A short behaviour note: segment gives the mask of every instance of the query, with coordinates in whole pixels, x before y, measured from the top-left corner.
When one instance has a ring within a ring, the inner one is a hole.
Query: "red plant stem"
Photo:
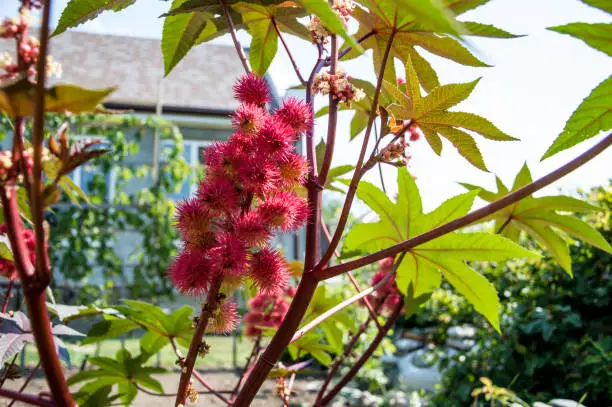
[[[403,309],[403,298],[395,307],[391,315],[383,327],[376,336],[373,341],[355,364],[351,368],[347,374],[333,387],[327,395],[322,398],[316,405],[318,407],[327,405],[338,393],[358,372],[372,355],[375,350],[386,336],[388,332],[394,324],[401,313]]]
[[[175,405],[186,405],[187,392],[192,374],[194,371],[194,367],[198,354],[199,348],[202,342],[202,339],[207,327],[209,320],[218,306],[218,297],[220,288],[223,280],[223,276],[219,276],[213,283],[208,293],[206,304],[202,308],[196,328],[186,357],[181,368],[181,375]]]
[[[469,225],[497,212],[502,209],[528,196],[549,185],[585,164],[608,148],[612,143],[612,132],[605,137],[605,138],[590,149],[573,160],[543,177],[485,206],[451,222],[445,224],[415,237],[394,245],[388,248],[352,261],[323,269],[315,271],[316,278],[320,281],[325,280],[355,269],[398,254]]]
[[[324,186],[330,169],[334,151],[337,128],[338,110],[338,102],[332,89],[329,94],[328,128],[325,152],[320,168],[318,181],[321,186]],[[338,58],[338,52],[337,35],[331,35],[331,59],[330,74],[333,79],[336,74]]]
[[[48,284],[51,279],[51,267],[45,244],[46,238],[44,228],[44,197],[42,177],[42,154],[44,139],[45,84],[48,47],[51,0],[45,0],[43,4],[43,15],[41,27],[39,55],[37,63],[37,77],[32,129],[33,161],[33,181],[30,192],[33,226],[36,238],[36,270],[40,279]]]
[[[230,32],[235,48],[243,66],[247,74],[252,72],[252,71],[241,44],[237,38],[236,29],[228,8],[224,0],[220,0],[220,3],[224,11],[230,30]]]
[[[157,393],[149,390],[137,384],[136,383],[136,388],[137,386],[138,390],[144,393],[152,396],[163,397],[176,397],[178,393]],[[209,395],[214,394],[213,392],[209,391],[198,391],[197,393],[200,395]],[[228,394],[231,393],[231,390],[224,390],[222,391],[215,391],[215,393],[224,393]],[[229,406],[229,401],[227,401],[227,402]]]
[[[227,393],[227,391],[218,391],[214,389],[211,385],[207,383],[203,377],[194,369],[192,372],[192,376],[196,378],[208,391],[206,392],[197,392],[200,394],[210,394],[214,395],[219,398],[224,402],[229,403],[220,393]],[[182,358],[182,355],[174,339],[175,338],[170,338],[171,344],[177,357]],[[177,396],[176,392],[173,396]]]
[[[48,400],[38,397],[18,392],[4,389],[0,389],[0,396],[19,401],[29,404],[44,407],[58,407],[54,403]]]
[[[323,57],[323,48],[321,44],[318,44],[318,58],[306,84],[306,102],[310,104],[312,117],[314,117],[313,92],[312,86],[314,82],[315,76],[323,67],[324,62]],[[306,154],[310,172],[309,176],[313,177],[317,175],[317,165],[316,150],[314,140],[314,126],[312,126],[306,133]]]
[[[260,350],[261,336],[260,334],[254,342],[252,350],[242,371],[240,376],[232,392],[232,398],[234,397],[240,388],[243,380],[250,368],[252,362],[256,357]]]
[[[389,279],[394,277],[396,273],[388,273],[382,280],[375,285],[340,303],[321,314],[296,332],[295,333],[290,343],[297,341],[307,333],[316,327],[330,317],[343,309],[369,295],[375,291],[383,287]]]
[[[22,393],[28,385],[40,367],[40,361],[36,366],[30,373],[23,384],[22,385],[19,390],[20,393]],[[13,399],[8,405],[7,407],[11,407],[17,400]]]
[[[376,323],[377,326],[380,330],[381,326],[376,316],[376,314],[368,298],[363,298],[363,302],[372,317]],[[351,272],[347,272],[347,277],[358,293],[363,292],[357,281]],[[321,220],[321,227],[324,235],[329,243],[331,240],[331,236],[325,222],[323,218]],[[340,257],[340,256],[337,250],[333,250],[336,257]]]
[[[336,230],[328,247],[316,269],[320,269],[324,267],[331,258],[340,240],[346,224],[358,184],[363,174],[361,170],[364,162],[366,152],[374,121],[377,117],[378,103],[383,84],[384,74],[388,62],[393,41],[396,33],[395,28],[391,32],[382,60],[377,83],[374,93],[367,126],[361,150],[349,188],[347,192],[343,208],[338,223]]]
[[[291,62],[298,79],[302,85],[305,85],[306,83],[289,48],[274,18],[273,17],[271,21],[284,48]]]
[[[357,43],[360,43],[364,41],[371,36],[376,34],[376,31],[370,31],[361,37],[357,39]],[[340,51],[339,54],[338,59],[341,59],[353,49],[350,46]],[[328,66],[331,64],[331,59],[329,58],[325,60],[325,65]]]
[[[7,289],[5,293],[5,297],[2,308],[2,313],[6,313],[7,311],[11,296],[13,287],[14,287],[14,279],[11,279],[8,284]]]

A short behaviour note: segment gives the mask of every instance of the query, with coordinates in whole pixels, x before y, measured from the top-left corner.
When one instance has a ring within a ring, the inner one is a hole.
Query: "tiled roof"
[[[146,106],[155,106],[157,102],[159,83],[163,76],[163,63],[159,40],[88,33],[71,31],[52,38],[50,52],[54,59],[62,64],[63,70],[61,82],[71,83],[90,88],[119,87],[107,100],[116,103]],[[193,48],[187,55],[162,82],[161,95],[163,105],[185,108],[223,110],[231,110],[236,106],[232,96],[232,83],[242,72],[242,67],[233,47],[228,46],[205,44]],[[14,55],[14,43],[7,40],[0,40],[0,52],[6,51]]]

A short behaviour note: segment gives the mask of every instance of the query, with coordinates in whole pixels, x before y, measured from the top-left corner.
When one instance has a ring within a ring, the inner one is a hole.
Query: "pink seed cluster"
[[[304,183],[308,168],[306,161],[295,151],[294,143],[312,124],[311,106],[297,99],[289,98],[272,114],[265,109],[270,99],[269,87],[262,78],[251,74],[241,77],[234,87],[235,98],[241,103],[232,116],[234,132],[226,142],[217,143],[205,150],[206,176],[201,180],[196,196],[177,205],[177,226],[185,246],[168,270],[169,277],[181,293],[197,295],[208,293],[213,283],[219,279],[223,281],[222,288],[226,294],[250,279],[262,295],[275,296],[282,294],[286,287],[288,274],[287,265],[281,253],[270,245],[271,236],[279,232],[295,231],[305,224],[309,211],[307,202],[295,192],[296,187]]]
[[[245,316],[246,327],[243,335],[251,337],[259,337],[263,332],[262,328],[278,328],[285,316],[289,308],[289,302],[282,296],[272,296],[260,294],[250,300],[248,304],[249,308],[249,312]],[[292,286],[286,292],[287,296],[291,297],[295,294],[295,290]]]
[[[29,254],[29,259],[33,266],[36,262],[36,256],[35,252],[36,244],[36,240],[35,233],[29,229],[25,229],[23,232],[23,237],[25,244]],[[13,261],[4,258],[0,258],[0,276],[4,277],[10,280],[14,280],[18,278],[17,270],[15,265]],[[0,235],[6,236],[8,229],[6,224],[2,224],[0,227]]]
[[[382,301],[381,310],[388,312],[392,311],[401,300],[401,294],[396,283],[395,278],[390,278],[384,285],[384,286],[377,290],[373,295],[378,301]],[[385,278],[387,274],[393,272],[394,259],[393,257],[389,257],[382,260],[378,263],[379,267],[379,271],[372,277],[370,284],[373,286],[377,284]]]

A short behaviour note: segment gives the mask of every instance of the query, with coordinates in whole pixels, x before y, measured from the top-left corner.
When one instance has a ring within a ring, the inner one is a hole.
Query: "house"
[[[230,114],[237,105],[232,96],[232,85],[243,70],[233,47],[206,44],[193,48],[167,77],[163,78],[164,67],[159,40],[96,34],[71,31],[51,39],[50,52],[54,59],[63,65],[63,73],[59,82],[70,83],[93,89],[118,87],[105,102],[105,108],[130,111],[142,117],[155,115],[171,122],[179,128],[183,136],[183,155],[188,164],[194,168],[201,166],[200,158],[206,146],[216,141],[227,139],[232,132]],[[141,138],[138,154],[128,157],[129,163],[136,165],[149,164],[153,169],[152,174],[128,185],[133,190],[153,186],[155,169],[164,163],[164,143],[156,132],[149,132]],[[137,248],[139,239],[137,232],[123,232],[117,240],[116,252],[122,262],[126,275],[130,275],[130,256]],[[277,236],[277,243],[290,261],[302,256],[300,248],[304,241],[303,234]],[[89,182],[98,170],[92,165],[79,168],[72,175],[72,179],[87,193]],[[196,177],[194,173],[171,198],[176,200],[186,198],[195,192]],[[107,202],[113,202],[116,181],[113,172],[107,175],[108,193]],[[5,40],[0,40],[0,52],[12,52],[14,44]],[[279,104],[279,95],[272,89],[273,97],[272,108]],[[87,283],[96,284],[96,278],[91,278]],[[6,146],[10,141],[7,137],[2,143]],[[62,281],[60,272],[56,281]]]

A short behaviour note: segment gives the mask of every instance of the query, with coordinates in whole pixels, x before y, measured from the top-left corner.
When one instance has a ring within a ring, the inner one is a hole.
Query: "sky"
[[[540,158],[563,128],[565,122],[584,97],[612,72],[612,59],[575,39],[546,30],[546,27],[577,21],[588,22],[612,22],[611,17],[576,0],[492,0],[488,4],[462,15],[461,20],[493,24],[510,32],[527,36],[517,39],[505,40],[469,38],[472,50],[493,68],[467,67],[424,53],[434,66],[443,84],[466,82],[482,77],[472,95],[458,106],[458,110],[475,113],[487,118],[508,134],[521,140],[516,142],[495,142],[475,136],[491,174],[478,170],[458,155],[450,143],[445,142],[441,158],[436,155],[424,140],[413,144],[410,170],[416,178],[427,210],[451,196],[465,191],[457,182],[465,182],[495,189],[495,173],[509,185],[524,162],[528,163],[535,178],[543,176],[589,148],[602,138],[603,134],[542,162]],[[119,13],[105,12],[95,20],[77,27],[83,31],[160,39],[163,21],[159,16],[169,9],[170,2],[155,0],[138,0],[135,5]],[[560,191],[570,194],[576,189],[605,184],[612,175],[612,148],[542,192],[552,194]],[[341,113],[336,153],[332,165],[354,163],[361,145],[361,137],[349,143],[350,113]],[[298,83],[283,49],[279,46],[279,52],[270,70],[273,81],[280,91]],[[314,49],[304,42],[289,36],[288,42],[303,73],[310,72],[315,56]],[[342,66],[353,77],[374,80],[371,55],[367,54]],[[395,191],[395,169],[387,166],[384,170],[384,179],[390,195]],[[0,6],[0,16],[13,15],[17,0],[3,0]],[[53,9],[54,25],[68,0],[56,0]],[[326,132],[326,120],[317,120],[316,137],[321,138]],[[380,185],[378,172],[372,170],[365,178]],[[246,47],[249,43],[248,34],[240,33],[240,39]],[[229,36],[215,42],[231,44]],[[317,101],[318,108],[324,102],[322,98]]]

